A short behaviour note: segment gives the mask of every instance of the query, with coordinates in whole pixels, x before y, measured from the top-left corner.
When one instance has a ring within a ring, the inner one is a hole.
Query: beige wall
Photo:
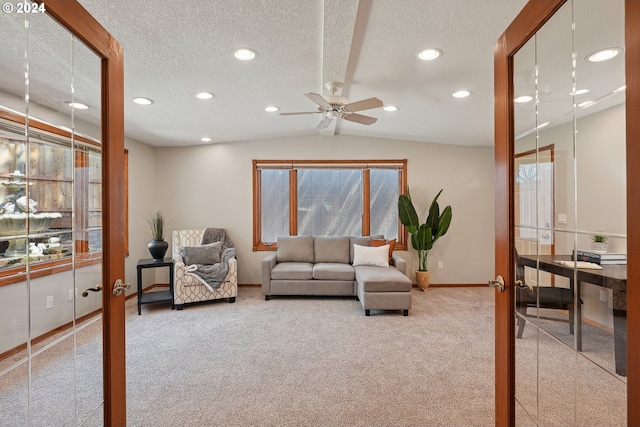
[[[441,205],[451,204],[453,211],[453,221],[449,233],[436,243],[429,256],[432,283],[465,284],[483,283],[494,275],[494,228],[493,147],[466,147],[342,135],[336,136],[315,135],[274,140],[239,142],[180,148],[156,148],[156,188],[158,192],[157,204],[166,213],[170,229],[197,228],[211,226],[224,227],[228,230],[237,248],[239,262],[239,284],[260,284],[260,262],[267,252],[252,252],[252,159],[408,159],[408,180],[414,202],[423,221],[427,213],[428,205],[439,189],[445,188],[440,200]],[[410,262],[409,271],[413,272],[417,263],[416,252],[412,249],[398,253]],[[437,270],[437,261],[443,261],[444,270]],[[131,217],[142,214],[132,211]]]

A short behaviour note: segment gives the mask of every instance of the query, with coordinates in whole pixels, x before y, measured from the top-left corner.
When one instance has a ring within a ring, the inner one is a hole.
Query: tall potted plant
[[[158,261],[162,261],[168,249],[168,242],[164,241],[165,219],[164,215],[161,211],[157,211],[147,218],[148,223],[152,234],[152,241],[148,245],[149,252],[154,260]]]
[[[427,257],[429,252],[433,247],[434,243],[448,231],[452,217],[452,208],[448,204],[440,214],[439,205],[437,201],[443,190],[441,189],[433,200],[430,206],[427,218],[425,223],[421,224],[418,216],[410,196],[409,187],[407,187],[407,193],[399,196],[398,205],[399,219],[411,236],[411,244],[418,254],[418,271],[416,271],[416,280],[419,287],[426,293],[430,281],[429,272],[427,266]]]

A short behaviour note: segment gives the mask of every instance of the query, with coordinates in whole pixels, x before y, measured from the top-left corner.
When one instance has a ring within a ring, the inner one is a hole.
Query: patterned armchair
[[[188,273],[189,267],[183,262],[183,258],[181,254],[181,249],[187,247],[193,247],[201,245],[204,234],[206,229],[186,229],[184,230],[175,230],[172,234],[172,256],[174,263],[174,302],[177,309],[181,310],[184,304],[196,302],[228,298],[230,303],[234,302],[237,295],[237,261],[235,257],[228,260],[229,266],[228,272],[221,284],[217,289],[211,289],[200,281],[197,277]]]

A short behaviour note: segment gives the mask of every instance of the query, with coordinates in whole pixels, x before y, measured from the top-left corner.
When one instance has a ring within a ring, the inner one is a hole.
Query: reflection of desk
[[[614,340],[616,373],[626,376],[626,355],[627,351],[626,332],[627,327],[626,316],[626,289],[627,265],[603,265],[603,270],[587,269],[578,269],[574,271],[574,268],[564,266],[553,261],[562,260],[571,260],[571,255],[520,255],[520,263],[525,266],[568,278],[570,282],[570,288],[574,291],[574,281],[576,281],[575,291],[580,296],[580,283],[585,282],[606,288],[612,289],[613,295]],[[576,342],[578,351],[582,351],[582,337],[581,304],[577,304],[575,309],[576,315]]]

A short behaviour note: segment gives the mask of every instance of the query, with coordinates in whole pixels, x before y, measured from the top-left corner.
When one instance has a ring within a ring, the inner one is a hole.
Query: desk
[[[611,289],[613,293],[614,344],[616,373],[620,375],[626,376],[626,358],[627,348],[626,333],[627,327],[626,314],[627,265],[603,265],[603,270],[589,269],[577,269],[574,275],[574,268],[561,265],[554,261],[571,260],[571,255],[519,255],[519,262],[525,266],[568,278],[570,282],[570,288],[580,295],[580,283],[584,282]],[[577,350],[582,352],[582,337],[581,304],[576,304],[575,310],[576,314],[576,325],[575,329]],[[575,281],[578,286],[573,286]]]
[[[174,300],[173,296],[174,280],[174,264],[171,258],[164,258],[163,260],[145,259],[140,259],[137,264],[137,294],[138,314],[141,315],[141,305],[143,304],[152,303],[171,300],[171,308],[174,309]],[[148,292],[144,293],[142,289],[142,270],[149,268],[156,268],[159,267],[169,267],[169,290],[164,291]]]

